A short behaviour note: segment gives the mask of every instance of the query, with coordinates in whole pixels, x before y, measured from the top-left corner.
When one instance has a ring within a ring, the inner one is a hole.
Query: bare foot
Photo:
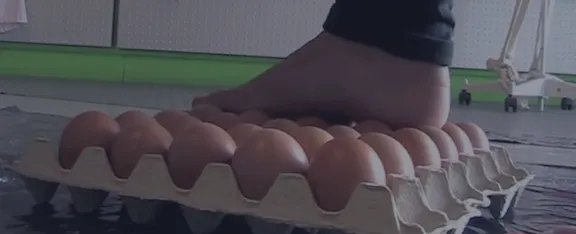
[[[411,61],[396,57],[379,49],[348,41],[325,32],[323,32],[284,60],[249,82],[239,87],[211,94],[203,99],[202,103],[207,102],[229,111],[240,112],[255,109],[261,109],[270,113],[279,114],[339,113],[355,120],[375,119],[380,120],[397,127],[428,125],[441,127],[447,119],[449,110],[450,84],[448,68],[421,62]]]

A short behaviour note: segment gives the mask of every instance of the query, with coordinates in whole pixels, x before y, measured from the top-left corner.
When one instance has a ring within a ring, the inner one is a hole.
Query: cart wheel
[[[562,98],[561,101],[560,105],[562,110],[571,110],[573,105],[573,100],[569,98]]]
[[[462,89],[460,93],[458,95],[458,101],[459,105],[464,105],[469,106],[471,101],[471,93],[470,93],[464,89]]]
[[[505,106],[505,111],[508,112],[509,108],[513,108],[512,109],[513,112],[517,112],[518,107],[518,103],[516,98],[510,95],[509,96],[505,98],[504,102]]]
[[[460,94],[458,98],[458,101],[459,105],[465,105],[466,103],[466,99],[463,94]]]

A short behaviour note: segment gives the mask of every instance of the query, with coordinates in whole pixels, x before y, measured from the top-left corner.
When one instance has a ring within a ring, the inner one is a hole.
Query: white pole
[[[510,25],[502,52],[500,58],[501,62],[502,61],[512,60],[515,54],[515,47],[517,43],[518,35],[521,27],[525,19],[526,14],[529,6],[530,0],[516,0],[515,9],[511,20]]]

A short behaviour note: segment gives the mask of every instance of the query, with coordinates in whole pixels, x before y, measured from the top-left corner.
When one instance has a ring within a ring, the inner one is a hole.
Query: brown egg
[[[260,111],[255,110],[251,110],[243,113],[239,116],[242,121],[246,123],[249,123],[257,125],[261,125],[268,121],[270,118],[269,116]]]
[[[154,119],[170,133],[174,136],[179,133],[185,131],[190,127],[192,127],[201,123],[201,121],[194,117],[189,115],[185,112],[180,110],[164,110],[154,115]]]
[[[192,188],[207,164],[218,162],[227,162],[233,155],[236,148],[236,144],[230,135],[220,127],[209,123],[203,123],[191,131],[178,135],[173,141],[168,152],[167,163],[173,181],[177,187],[184,189],[188,189]]]
[[[392,132],[391,128],[387,125],[379,121],[369,120],[368,121],[364,121],[356,124],[354,128],[360,133],[369,133],[373,132],[378,133],[389,134]]]
[[[114,139],[120,130],[119,124],[113,119],[105,113],[98,111],[87,111],[76,116],[67,124],[63,131],[59,145],[59,161],[62,168],[70,170],[77,160],[84,148],[92,146],[97,147],[101,147],[108,151]]]
[[[296,122],[301,126],[312,126],[324,129],[329,127],[329,124],[327,123],[323,120],[317,117],[301,117],[303,118],[299,118]]]
[[[223,112],[217,107],[212,105],[206,104],[200,104],[198,105],[193,107],[193,109],[188,113],[192,116],[193,116],[202,121],[206,121],[206,119],[210,117],[216,113],[218,113]]]
[[[360,133],[350,127],[342,125],[334,125],[326,129],[327,132],[331,134],[334,138],[349,137],[356,138],[360,137]]]
[[[449,134],[438,128],[429,126],[424,126],[419,128],[419,130],[427,134],[435,143],[439,151],[441,158],[446,160],[453,161],[458,161],[459,159],[458,150],[455,144]]]
[[[396,174],[410,176],[415,176],[414,167],[412,160],[408,152],[402,144],[393,138],[387,135],[380,133],[365,133],[358,139],[366,143],[371,146],[378,155],[387,174]]]
[[[258,131],[263,129],[263,128],[257,125],[248,123],[243,123],[245,124],[240,124],[232,128],[228,129],[228,133],[236,143],[237,147],[241,145],[255,133]]]
[[[490,143],[484,131],[477,125],[473,123],[469,122],[465,122],[461,123],[457,123],[457,127],[458,125],[467,135],[468,136],[473,147],[477,149],[488,150],[489,152],[490,148]]]
[[[437,169],[441,168],[441,160],[439,151],[436,145],[432,139],[426,134],[416,129],[412,128],[403,128],[392,133],[391,136],[401,143],[406,149],[410,155],[412,161],[415,166],[429,166],[433,168]]]
[[[369,145],[358,139],[349,137],[336,138],[328,142],[318,149],[312,159],[308,170],[307,177],[319,207],[328,211],[338,211],[344,209],[350,198],[350,197],[357,187],[362,183],[372,183],[382,185],[386,185],[386,174],[381,162],[377,154]]]
[[[238,147],[232,159],[232,166],[236,174],[239,186],[245,197],[254,200],[261,200],[266,194],[280,173],[303,173],[308,169],[309,163],[304,151],[297,141],[286,133],[280,130],[272,129],[264,129],[259,131]]]
[[[291,135],[298,141],[304,150],[309,160],[321,146],[327,142],[333,139],[333,136],[324,130],[320,128],[311,126],[305,126],[297,129],[293,131]]]
[[[110,162],[113,170],[118,178],[127,179],[134,169],[142,155],[147,154],[157,154],[166,155],[172,141],[172,137],[166,129],[154,121],[150,121],[130,128],[122,129],[113,142],[110,151]]]
[[[135,125],[139,125],[145,123],[149,121],[153,121],[154,119],[145,113],[141,111],[137,110],[131,110],[123,113],[117,116],[115,119],[117,121],[121,128],[131,127],[131,126]]]
[[[224,129],[225,130],[227,130],[233,127],[242,123],[242,122],[238,116],[234,114],[225,112],[218,112],[220,113],[215,113],[211,114],[206,117],[205,121],[216,125]]]
[[[270,120],[263,125],[262,127],[272,129],[276,129],[289,133],[295,129],[296,129],[300,126],[298,124],[290,120],[286,119],[272,119],[274,120]]]
[[[442,130],[446,132],[452,139],[455,144],[457,149],[459,153],[471,154],[475,153],[473,151],[473,147],[469,138],[465,132],[459,127],[456,124],[452,123],[446,123],[442,128]]]

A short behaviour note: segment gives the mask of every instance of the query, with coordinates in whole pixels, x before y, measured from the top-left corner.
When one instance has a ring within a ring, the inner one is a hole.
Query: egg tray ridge
[[[474,152],[483,162],[482,170],[486,176],[479,180],[487,179],[492,182],[501,186],[499,188],[490,184],[491,189],[486,189],[486,194],[490,196],[491,203],[489,210],[493,217],[497,219],[506,218],[510,219],[514,217],[507,217],[518,202],[520,197],[528,184],[534,177],[534,176],[525,169],[517,167],[514,163],[507,148],[501,145],[491,144],[490,151],[476,149]],[[469,174],[478,174],[479,168],[475,169],[476,173],[474,173],[470,156],[466,155],[460,155],[461,161],[466,161],[469,169]]]
[[[446,172],[449,189],[457,199],[475,207],[486,208],[494,219],[513,219],[510,212],[517,203],[524,189],[534,176],[529,173],[524,169],[515,166],[506,148],[498,145],[491,145],[490,151],[476,149],[473,154],[459,154],[459,161],[442,161],[442,168]],[[426,173],[417,173],[426,191],[435,189],[427,187],[438,186],[439,182],[431,183],[428,181],[437,179],[429,169]],[[441,199],[430,198],[429,196],[428,200],[435,201],[440,201]]]
[[[523,168],[518,168],[513,162],[508,151],[505,147],[497,145],[490,145],[490,151],[485,150],[475,149],[473,154],[459,154],[459,162],[442,162],[442,168],[446,170],[449,178],[451,189],[458,199],[464,200],[463,194],[468,194],[467,196],[474,199],[470,199],[473,205],[487,208],[494,219],[512,219],[510,212],[518,202],[521,195],[527,184],[535,177]],[[486,200],[482,201],[477,198],[479,192]]]
[[[306,179],[300,174],[281,174],[262,201],[249,200],[241,194],[230,166],[222,163],[212,163],[207,166],[191,190],[178,189],[173,183],[163,158],[159,155],[143,155],[129,178],[125,180],[116,178],[113,173],[104,150],[97,147],[89,147],[84,150],[71,170],[67,170],[60,167],[57,154],[50,142],[44,139],[37,139],[18,163],[13,164],[10,169],[21,175],[29,191],[37,202],[49,202],[60,184],[66,185],[69,189],[74,206],[79,213],[97,210],[110,192],[120,195],[132,220],[141,223],[151,220],[164,201],[180,203],[184,214],[202,214],[204,219],[219,220],[218,214],[232,214],[252,217],[252,223],[262,226],[274,224],[285,224],[305,228],[335,230],[361,234],[421,234],[444,233],[453,230],[459,233],[465,226],[470,218],[481,215],[479,211],[453,198],[448,188],[447,176],[444,170],[433,170],[421,167],[415,169],[421,177],[436,175],[445,186],[433,186],[435,190],[426,191],[420,180],[396,175],[390,175],[388,186],[379,186],[361,183],[351,197],[346,208],[338,212],[324,211],[317,206]],[[430,204],[439,203],[454,205],[442,211],[430,208]],[[443,202],[427,200],[431,192],[436,192],[436,198],[444,194]]]

